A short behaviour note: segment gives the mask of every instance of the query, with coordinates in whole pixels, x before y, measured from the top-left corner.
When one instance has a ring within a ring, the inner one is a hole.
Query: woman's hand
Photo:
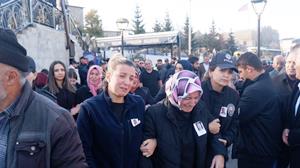
[[[157,143],[156,139],[148,139],[146,140],[141,144],[140,149],[145,157],[150,157],[154,152],[157,145]]]
[[[209,168],[224,168],[224,162],[225,164],[224,156],[220,155],[215,155],[212,161],[211,167]]]
[[[80,104],[78,104],[70,110],[70,112],[72,116],[78,114],[80,110]]]
[[[220,124],[220,120],[218,119],[216,119],[212,121],[209,123],[209,129],[210,133],[215,134],[219,133],[221,125]]]

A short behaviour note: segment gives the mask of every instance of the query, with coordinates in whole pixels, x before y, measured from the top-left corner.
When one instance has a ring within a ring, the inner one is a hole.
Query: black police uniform
[[[226,147],[229,147],[235,140],[237,135],[238,129],[238,119],[237,106],[239,99],[238,92],[227,86],[226,85],[220,93],[214,90],[213,89],[210,80],[208,80],[203,82],[202,83],[203,94],[201,98],[205,103],[210,112],[214,117],[219,119],[220,121],[221,127],[220,131],[219,138],[225,139],[227,142]],[[209,160],[211,161],[213,155],[209,152]]]

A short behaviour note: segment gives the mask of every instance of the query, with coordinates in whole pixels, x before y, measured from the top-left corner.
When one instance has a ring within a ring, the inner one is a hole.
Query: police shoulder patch
[[[230,117],[232,117],[235,111],[235,106],[234,105],[230,103],[230,104],[227,105],[227,112]]]

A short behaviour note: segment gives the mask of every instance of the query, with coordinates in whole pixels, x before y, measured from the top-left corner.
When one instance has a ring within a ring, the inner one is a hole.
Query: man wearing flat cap
[[[45,97],[34,92],[26,79],[28,72],[29,62],[26,56],[26,51],[18,42],[14,33],[10,30],[0,28],[0,168],[16,168],[20,167],[37,168],[64,168],[68,167],[77,168],[83,168],[87,167],[84,156],[81,142],[79,138],[75,123],[69,112],[52,102]]]

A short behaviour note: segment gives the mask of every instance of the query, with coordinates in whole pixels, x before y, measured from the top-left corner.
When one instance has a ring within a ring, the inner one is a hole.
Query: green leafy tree
[[[189,30],[189,26],[190,24],[189,19],[190,18],[186,17],[186,20],[184,24],[185,26],[184,25],[181,41],[181,48],[187,55],[188,53],[188,46]],[[192,54],[194,50],[195,51],[196,47],[197,49],[199,45],[198,42],[195,37],[195,33],[193,33],[193,28],[191,31],[192,35],[191,33],[192,42],[191,40],[192,45],[191,43],[192,52]]]
[[[210,28],[210,32],[203,35],[202,39],[201,40],[201,44],[205,47],[209,49],[210,51],[214,50],[214,49],[218,51],[225,48],[225,42],[223,36],[218,33],[217,34],[215,22],[213,21],[211,26]]]
[[[229,33],[229,37],[227,41],[226,40],[226,45],[225,45],[228,50],[230,50],[233,55],[236,50],[237,52],[237,48],[234,36],[234,34],[235,33],[231,32]]]
[[[135,15],[133,21],[133,30],[134,34],[140,34],[145,33],[145,31],[143,21],[141,12],[139,6],[136,6]]]
[[[102,21],[97,13],[97,10],[93,9],[92,8],[85,16],[85,33],[88,33],[90,37],[93,36],[97,37],[101,37],[103,36]]]
[[[163,31],[173,31],[174,30],[172,24],[169,14],[170,13],[166,13],[166,15],[164,21],[165,21],[163,27]]]
[[[162,32],[163,30],[162,25],[157,21],[159,20],[156,20],[154,25],[153,30],[155,32]]]

